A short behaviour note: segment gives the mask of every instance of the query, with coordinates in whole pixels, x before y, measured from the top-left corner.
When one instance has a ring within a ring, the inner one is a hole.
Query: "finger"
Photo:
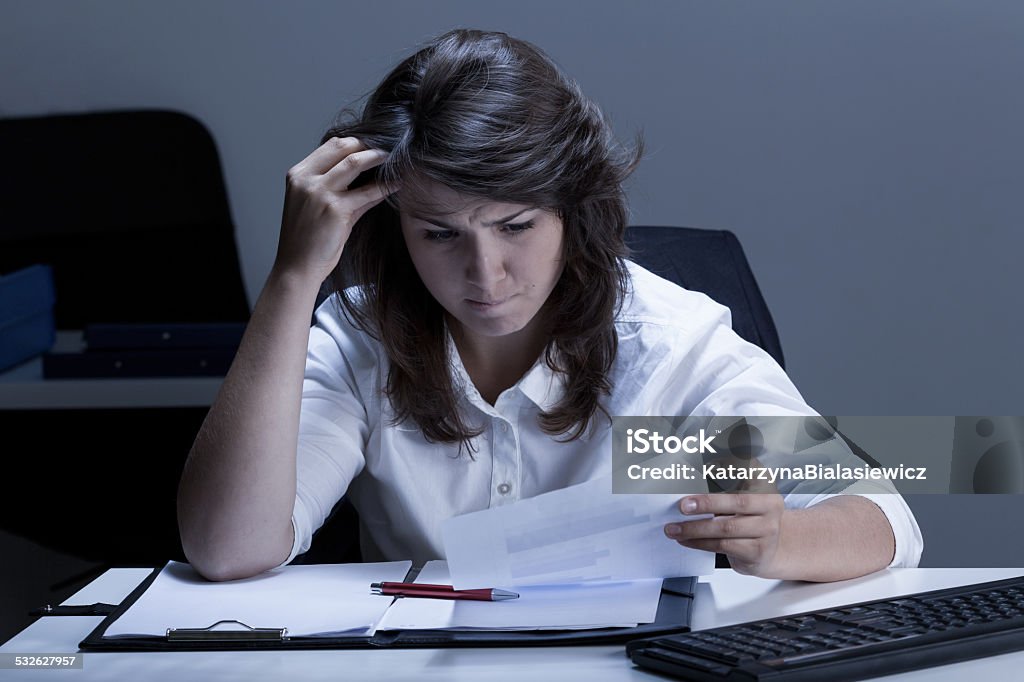
[[[323,186],[332,191],[341,191],[346,189],[356,178],[361,173],[380,164],[388,157],[388,153],[381,150],[372,149],[354,152],[341,159],[323,175]]]
[[[778,488],[772,481],[759,479],[743,480],[736,489],[736,492],[769,493],[778,493]],[[756,457],[749,459],[748,466],[754,470],[761,470],[765,467]]]
[[[738,515],[734,516],[719,516],[711,518],[674,524],[666,524],[664,531],[670,537],[677,540],[719,538],[759,538],[764,537],[771,532],[771,524],[767,516],[756,515]]]
[[[367,210],[388,195],[387,189],[380,182],[374,182],[353,190],[336,193],[330,203],[337,208],[344,208],[352,212],[359,210]]]
[[[355,224],[365,213],[383,200],[387,195],[387,191],[378,182],[358,189],[350,193],[346,193],[346,199],[350,200],[354,200],[355,203],[348,203],[351,211],[351,224]]]
[[[367,149],[367,146],[355,137],[333,137],[326,141],[299,163],[295,165],[295,170],[318,175],[322,175],[335,166],[342,159],[355,152]]]
[[[680,545],[694,549],[725,554],[729,556],[731,561],[754,562],[759,558],[760,548],[756,540],[732,538],[728,539],[706,539],[679,541]]]
[[[741,492],[765,494],[778,493],[778,489],[775,484],[769,481],[755,480],[743,480],[733,492]]]
[[[776,508],[778,494],[746,493],[716,493],[689,496],[682,498],[679,506],[683,514],[691,515],[700,514],[761,514]]]

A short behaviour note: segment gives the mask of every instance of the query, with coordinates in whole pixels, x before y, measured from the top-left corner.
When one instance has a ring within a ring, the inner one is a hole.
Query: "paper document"
[[[467,589],[592,581],[612,581],[704,575],[714,571],[714,553],[684,547],[665,536],[663,529],[666,523],[694,520],[705,516],[683,516],[678,508],[679,494],[658,494],[612,495],[611,478],[603,478],[522,500],[517,503],[456,517],[443,522],[441,532],[454,588]]]
[[[236,620],[252,628],[287,628],[287,636],[330,636],[338,634],[372,634],[375,626],[391,604],[391,600],[370,593],[370,583],[377,581],[402,581],[411,567],[411,561],[358,564],[302,565],[277,568],[250,578],[223,582],[208,582],[188,564],[173,561],[168,563],[141,597],[107,629],[105,637],[130,636],[165,636],[167,629],[207,628],[221,620]],[[245,630],[239,623],[228,623],[218,629]]]
[[[520,598],[494,602],[409,598],[397,599],[378,626],[377,630],[400,629],[466,629],[511,630],[576,629],[608,627],[630,627],[655,621],[661,593],[661,578],[608,583],[604,582],[517,587]],[[449,584],[450,579],[446,562],[430,561],[421,572],[415,582],[437,584]]]

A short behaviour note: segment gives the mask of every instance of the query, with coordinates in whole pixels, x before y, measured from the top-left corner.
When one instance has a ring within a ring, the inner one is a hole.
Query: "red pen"
[[[467,590],[455,590],[451,585],[444,585],[392,582],[379,582],[371,584],[371,590],[374,594],[391,596],[442,599],[488,601],[501,601],[518,598],[520,594],[513,592],[495,588]]]

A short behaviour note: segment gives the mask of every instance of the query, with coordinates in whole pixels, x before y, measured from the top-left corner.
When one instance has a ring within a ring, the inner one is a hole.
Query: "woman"
[[[441,36],[397,66],[373,92],[361,114],[328,130],[319,148],[290,170],[277,258],[230,371],[193,447],[182,478],[178,506],[183,548],[197,570],[214,581],[249,576],[288,562],[301,552],[340,496],[347,494],[360,512],[364,559],[425,561],[442,555],[439,523],[450,516],[508,503],[610,473],[609,415],[813,414],[775,361],[731,332],[727,310],[702,295],[681,289],[624,260],[626,211],[622,185],[642,152],[619,147],[596,106],[538,48],[500,33],[456,30]],[[921,533],[899,495],[807,497],[745,493],[686,497],[679,514],[714,513],[717,517],[666,526],[666,541],[727,554],[736,570],[769,577],[834,581],[894,565],[917,565]],[[317,309],[314,328],[307,323],[321,284],[337,267],[343,256],[360,286],[343,289]]]

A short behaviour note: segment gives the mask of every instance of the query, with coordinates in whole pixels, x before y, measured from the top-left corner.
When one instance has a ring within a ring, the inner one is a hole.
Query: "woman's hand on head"
[[[327,277],[337,264],[354,225],[368,210],[384,199],[386,193],[380,183],[374,182],[352,190],[347,189],[359,174],[380,164],[387,158],[387,152],[372,150],[355,138],[335,138],[330,139],[289,170],[286,177],[286,192],[282,222],[274,270],[300,275],[318,283]]]

